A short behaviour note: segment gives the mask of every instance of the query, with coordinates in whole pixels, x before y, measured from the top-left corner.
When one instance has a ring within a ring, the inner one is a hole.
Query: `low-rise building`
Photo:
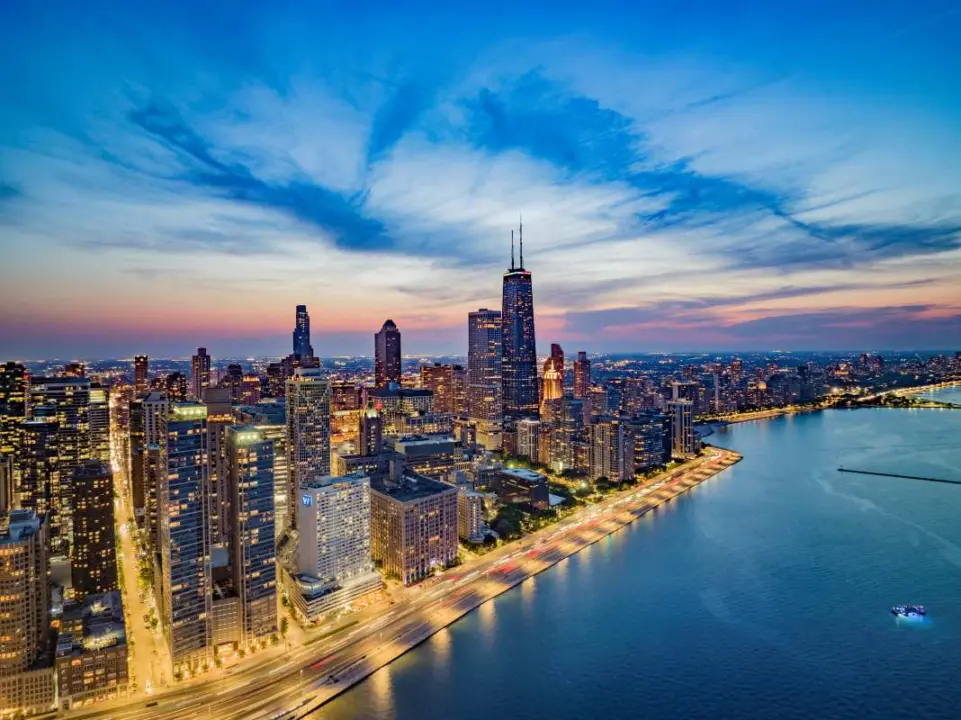
[[[60,707],[65,710],[79,703],[90,701],[113,699],[126,693],[128,684],[128,656],[122,603],[119,590],[106,593],[88,595],[83,604],[64,611],[56,649],[56,668]]]
[[[387,446],[402,459],[405,468],[417,474],[421,474],[436,480],[445,481],[451,480],[455,469],[455,449],[456,443],[453,438],[447,435],[415,435],[388,439]]]
[[[494,476],[491,488],[502,502],[526,505],[533,509],[547,509],[550,504],[548,481],[546,475],[522,468],[504,468],[497,471]]]

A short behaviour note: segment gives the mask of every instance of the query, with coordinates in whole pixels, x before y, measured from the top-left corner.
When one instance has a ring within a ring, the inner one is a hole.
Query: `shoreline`
[[[858,406],[839,407],[835,405],[826,405],[822,407],[787,407],[766,409],[716,417],[695,423],[696,428],[709,429],[701,437],[709,437],[717,428],[732,424],[769,419],[785,415],[814,413],[832,409],[857,409]],[[961,380],[957,380],[912,387],[889,389],[859,400],[864,401],[889,395],[921,395],[939,390],[961,388]],[[865,405],[862,407],[881,407],[883,406]]]
[[[566,534],[590,519],[590,515],[575,522],[567,529],[545,528],[519,541],[520,546],[508,559],[522,553],[536,562],[530,567],[477,597],[464,595],[451,612],[434,614],[429,621],[401,642],[377,649],[372,655],[362,656],[333,675],[336,679],[322,698],[315,698],[290,717],[307,718],[331,701],[365,680],[371,675],[409,652],[480,607],[603,539],[623,529],[662,505],[684,494],[739,462],[743,457],[731,450],[711,446],[709,452],[716,452],[720,465],[707,471],[675,469],[671,474],[675,479],[622,491],[585,510],[597,509],[594,517],[609,514],[603,521],[595,520],[591,523],[594,531],[580,542],[572,542],[571,547],[555,548],[561,541],[548,543],[557,536]],[[529,557],[546,543],[548,547],[539,556]],[[552,532],[547,538],[536,536]],[[693,476],[681,479],[689,473]]]
[[[145,720],[182,718],[191,710],[216,717],[290,720],[309,717],[324,705],[477,608],[639,519],[649,512],[721,473],[743,459],[739,453],[714,446],[706,446],[704,454],[644,482],[614,493],[572,515],[436,577],[435,583],[417,585],[419,596],[370,615],[345,634],[338,631],[286,649],[282,646],[257,665],[235,666],[217,678],[187,683],[150,696],[77,708],[65,713],[66,717],[103,720]]]

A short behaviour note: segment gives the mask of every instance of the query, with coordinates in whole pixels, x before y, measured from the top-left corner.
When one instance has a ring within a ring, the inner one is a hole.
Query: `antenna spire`
[[[522,212],[520,215],[519,231],[520,239],[519,246],[520,244],[520,269],[524,270],[523,253],[523,229]]]
[[[510,269],[512,272],[515,268],[514,255],[514,232],[512,229],[511,234],[511,264]]]

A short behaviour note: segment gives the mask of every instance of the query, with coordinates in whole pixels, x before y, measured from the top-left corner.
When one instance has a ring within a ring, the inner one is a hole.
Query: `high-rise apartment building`
[[[360,417],[359,428],[358,454],[364,456],[372,456],[381,452],[383,436],[383,420],[371,401],[368,401],[367,408]]]
[[[698,442],[694,427],[694,412],[692,400],[679,399],[668,402],[668,409],[671,425],[671,453],[674,458],[681,459],[692,457],[698,453]]]
[[[458,547],[457,487],[406,471],[393,478],[380,478],[371,480],[371,547],[373,559],[381,562],[385,573],[398,578],[406,585],[414,583],[456,562]]]
[[[591,364],[585,351],[579,351],[576,359],[574,363],[574,378],[573,393],[575,398],[587,398],[590,391],[591,383]]]
[[[374,335],[375,345],[375,387],[384,387],[390,383],[401,383],[401,362],[402,358],[401,343],[401,334],[393,320],[387,319],[381,329]]]
[[[361,473],[338,477],[320,476],[303,484],[297,502],[300,539],[297,556],[298,573],[289,583],[291,599],[299,613],[308,620],[314,620],[321,614],[340,607],[381,587],[381,577],[374,569],[371,547],[371,494],[369,478]]]
[[[314,357],[314,352],[310,338],[310,319],[306,305],[296,305],[295,326],[293,333],[293,355],[305,358],[310,358]]]
[[[75,599],[82,599],[91,594],[105,593],[118,589],[118,577],[115,541],[113,502],[113,479],[111,470],[105,462],[98,460],[89,460],[76,467],[72,475],[73,510],[73,546],[71,552],[71,568],[72,582]]]
[[[43,517],[39,517],[31,510],[14,510],[0,518],[0,703],[5,716],[14,714],[27,715],[50,711],[55,701],[55,683],[52,665],[43,667],[48,656],[49,612],[47,530]]]
[[[58,424],[57,435],[57,447],[59,470],[57,477],[51,479],[49,492],[53,511],[49,519],[51,551],[52,555],[69,555],[69,541],[72,531],[71,495],[69,491],[69,481],[75,468],[90,457],[90,442],[89,411],[91,382],[88,378],[66,377],[33,377],[29,385],[29,415],[35,419],[54,418]]]
[[[19,503],[16,493],[16,485],[14,475],[14,454],[0,453],[0,514],[5,514],[14,509],[18,509]]]
[[[59,507],[61,492],[59,446],[59,424],[54,416],[42,416],[20,423],[20,448],[15,460],[17,468],[15,490],[18,507],[34,511],[38,515],[46,518],[48,536],[51,519],[55,518],[59,526]]]
[[[210,547],[207,517],[208,495],[206,406],[198,403],[172,404],[161,422],[163,440],[161,465],[167,469],[162,473],[158,496],[161,569],[160,586],[158,590],[161,619],[174,670],[206,665],[211,658],[212,636],[212,588]]]
[[[131,487],[135,518],[138,524],[143,527],[145,507],[144,478],[145,419],[144,419],[143,397],[135,397],[129,401],[128,412],[128,470]]]
[[[210,494],[207,519],[211,545],[226,549],[229,545],[230,525],[229,519],[231,495],[229,485],[230,472],[227,445],[227,428],[235,422],[232,410],[231,389],[223,387],[205,389],[203,400],[206,411],[208,481]]]
[[[144,446],[142,451],[143,495],[142,511],[138,516],[138,523],[144,531],[147,544],[151,551],[156,552],[161,547],[160,530],[160,519],[159,515],[160,489],[163,481],[161,476],[166,472],[164,453],[161,445],[152,444]]]
[[[142,398],[144,425],[143,431],[145,444],[159,444],[163,436],[162,424],[163,418],[167,414],[170,402],[164,393],[157,391],[152,391]]]
[[[27,417],[27,389],[28,375],[25,367],[21,364],[13,362],[6,362],[0,366],[0,454],[4,453],[13,454],[19,446],[18,440],[21,424]]]
[[[537,418],[539,413],[539,388],[537,368],[532,276],[523,266],[523,243],[521,226],[520,251],[520,266],[515,268],[512,245],[511,267],[503,276],[502,330],[502,394],[505,443],[511,443],[515,440],[514,425],[521,418]]]
[[[582,435],[584,420],[583,399],[565,395],[559,403],[559,409],[553,420],[553,426],[550,436],[549,456],[548,461],[553,470],[560,472],[576,468],[576,444]]]
[[[458,493],[458,534],[461,539],[475,542],[482,539],[484,494],[468,490],[460,489]]]
[[[464,399],[466,378],[463,366],[447,364],[435,363],[431,365],[425,365],[420,367],[421,381],[421,387],[433,391],[433,411],[438,413],[459,414],[464,411]]]
[[[90,387],[88,415],[88,419],[90,438],[90,458],[110,463],[110,415],[109,390],[98,383],[93,383]]]
[[[227,429],[227,452],[229,460],[231,540],[231,560],[233,583],[240,600],[242,619],[242,639],[245,644],[265,637],[277,631],[277,578],[275,544],[274,476],[274,444],[263,432],[252,426],[234,425]]]
[[[605,477],[610,483],[619,483],[632,480],[634,476],[634,447],[633,436],[627,423],[619,418],[599,417],[588,426],[588,453],[589,475],[592,482]]]
[[[289,489],[289,527],[296,527],[297,506],[291,499],[299,497],[299,486],[318,477],[330,474],[330,408],[331,388],[330,381],[316,368],[298,368],[286,384],[286,410]]]
[[[539,447],[540,449],[541,422],[533,418],[522,418],[514,423],[514,430],[516,438],[514,446],[515,454],[521,457],[526,457],[532,462],[536,463],[541,461]]]
[[[468,314],[467,412],[470,418],[480,423],[492,424],[500,422],[503,412],[501,377],[502,365],[502,334],[501,313],[497,310],[482,309]]]
[[[205,389],[210,386],[211,358],[205,347],[198,347],[196,354],[192,357],[191,376],[191,395],[193,400],[201,400]]]
[[[145,394],[149,389],[149,360],[147,355],[138,355],[134,357],[134,383],[135,395],[138,396]]]

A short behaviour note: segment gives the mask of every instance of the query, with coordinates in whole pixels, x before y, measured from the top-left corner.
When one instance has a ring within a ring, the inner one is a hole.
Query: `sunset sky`
[[[372,335],[387,317],[397,321],[408,353],[466,353],[466,313],[480,307],[499,307],[501,275],[509,262],[510,233],[523,212],[526,265],[533,273],[539,349],[558,341],[570,352],[784,349],[961,349],[961,6],[954,1],[876,2],[508,2],[460,3],[384,2],[52,2],[2,2],[0,40],[0,358],[188,355],[201,344],[215,356],[287,354],[296,303],[309,305],[317,354],[372,354]]]

